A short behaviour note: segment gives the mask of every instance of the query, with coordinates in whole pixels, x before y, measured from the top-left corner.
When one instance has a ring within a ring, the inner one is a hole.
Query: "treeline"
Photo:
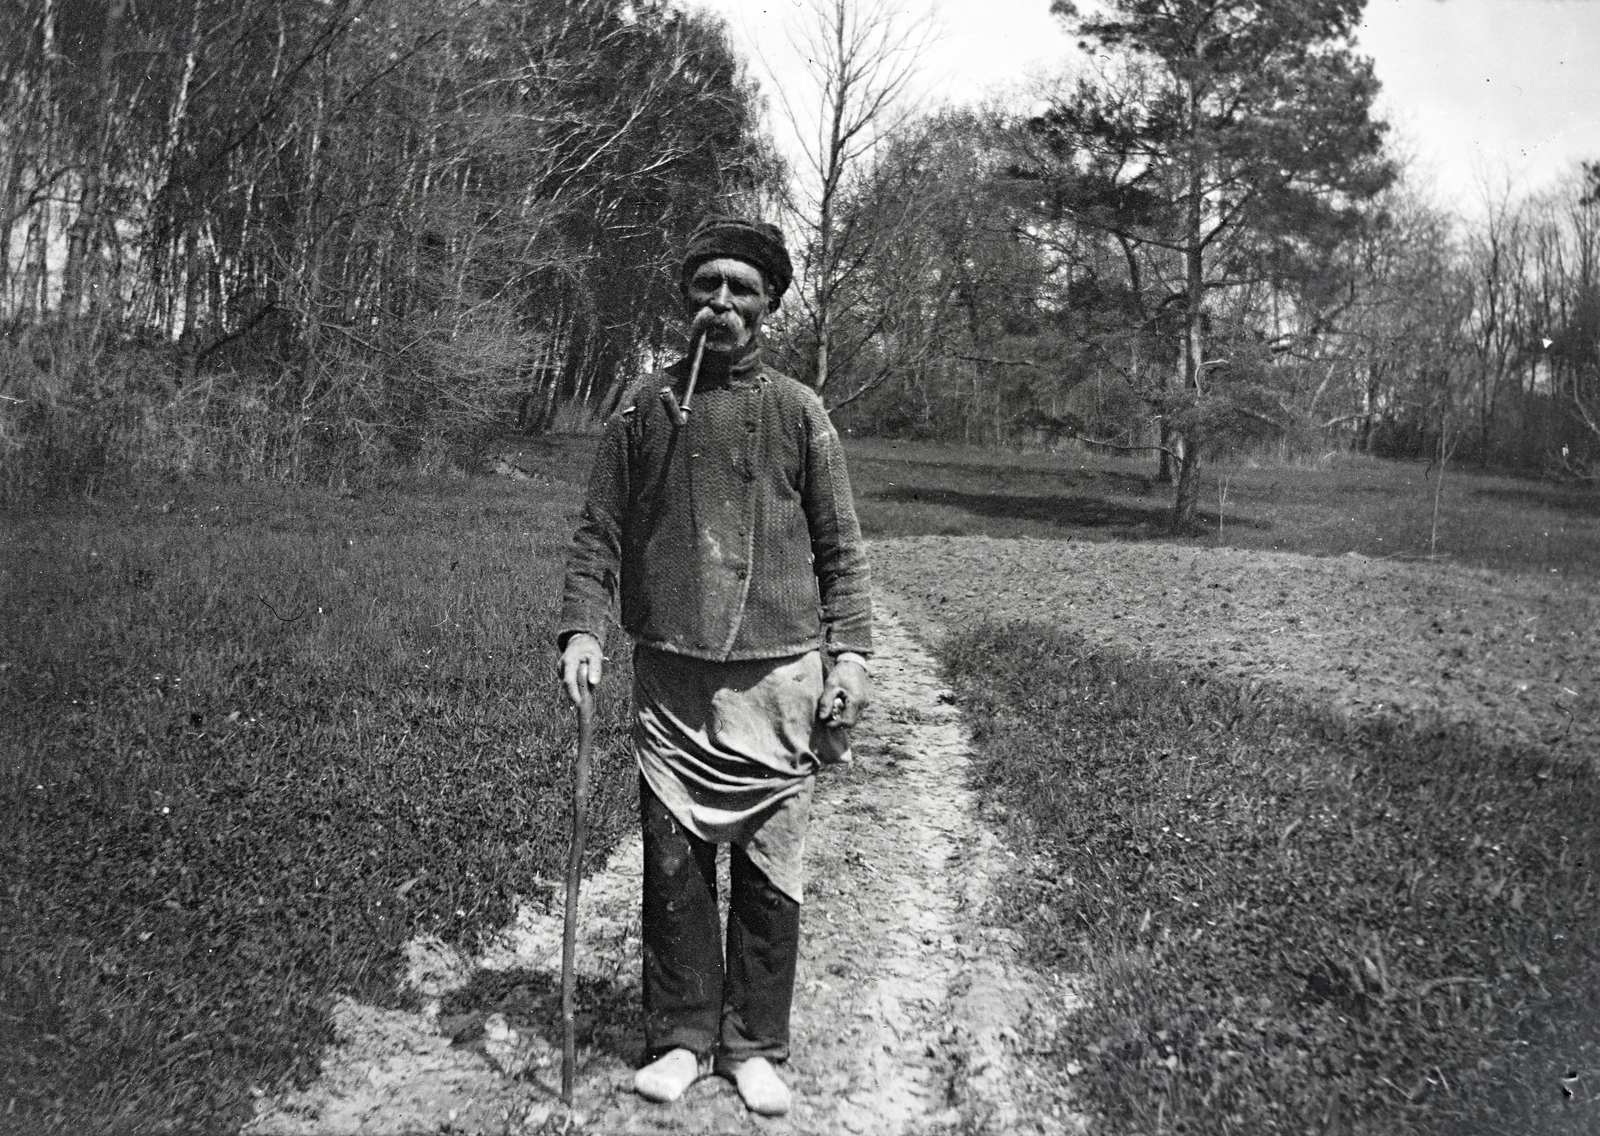
[[[1056,109],[1034,116],[1000,108],[942,113],[904,126],[845,215],[866,229],[884,212],[906,212],[895,192],[916,193],[915,223],[860,270],[834,335],[853,351],[857,385],[834,416],[857,432],[1001,445],[1044,445],[1072,438],[1153,453],[1171,473],[1174,461],[1162,448],[1181,424],[1203,437],[1206,451],[1308,456],[1344,449],[1390,457],[1459,460],[1563,476],[1600,478],[1600,165],[1591,165],[1539,193],[1491,196],[1460,211],[1440,207],[1400,179],[1372,196],[1337,239],[1318,249],[1309,239],[1271,250],[1240,226],[1240,243],[1204,281],[1201,329],[1206,352],[1192,381],[1184,375],[1186,282],[1181,250],[1113,227],[1122,217],[1085,216],[1071,195],[1085,192],[1076,170],[1040,149]]]
[[[800,107],[808,93],[787,90],[766,109],[716,19],[661,0],[262,0],[17,0],[0,9],[0,463],[7,484],[89,484],[131,469],[339,480],[396,464],[463,463],[490,432],[582,424],[601,412],[633,374],[679,344],[673,261],[687,231],[707,209],[750,209],[785,222],[802,276],[771,330],[781,364],[819,387],[842,426],[862,431],[989,444],[1046,444],[1070,439],[1147,454],[1177,486],[1177,520],[1192,514],[1203,460],[1241,448],[1297,456],[1344,447],[1393,456],[1461,459],[1587,477],[1600,476],[1600,162],[1540,195],[1496,197],[1458,216],[1410,188],[1372,107],[1379,83],[1353,43],[1362,0],[1232,0],[1206,4],[1112,0],[1087,17],[1054,0],[1093,60],[1054,83],[981,109],[893,110],[905,55],[884,0],[814,0],[822,58],[815,170],[785,170],[761,116]]]
[[[756,128],[754,94],[716,21],[652,0],[256,0],[14,0],[0,8],[0,438],[10,480],[90,486],[99,478],[141,468],[335,480],[387,464],[443,462],[489,428],[547,428],[568,401],[591,402],[665,341],[676,298],[666,264],[704,209],[748,199],[772,181],[773,161]]]
[[[829,355],[854,375],[834,389],[839,423],[859,431],[995,444],[1046,444],[1071,437],[1128,452],[1150,451],[1177,488],[1177,521],[1191,519],[1203,459],[1241,450],[1310,457],[1343,447],[1387,456],[1465,460],[1579,477],[1600,478],[1600,162],[1538,196],[1487,196],[1481,211],[1449,212],[1411,187],[1371,106],[1379,84],[1352,42],[1360,0],[1234,0],[1221,4],[1110,3],[1088,18],[1060,0],[1054,6],[1090,47],[1094,63],[1033,93],[1029,104],[943,112],[899,122],[837,204],[835,240],[858,254],[842,256]]]

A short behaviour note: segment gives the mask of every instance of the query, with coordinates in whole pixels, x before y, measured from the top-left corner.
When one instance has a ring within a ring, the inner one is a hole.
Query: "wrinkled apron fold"
[[[652,790],[689,833],[706,842],[738,844],[778,890],[802,903],[802,857],[815,773],[822,765],[848,759],[847,734],[824,727],[815,714],[823,683],[823,663],[818,650],[789,658],[716,663],[638,645],[634,657],[634,747],[641,773]]]

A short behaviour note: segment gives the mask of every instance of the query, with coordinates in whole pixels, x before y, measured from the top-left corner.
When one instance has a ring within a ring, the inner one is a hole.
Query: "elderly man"
[[[801,857],[816,772],[848,755],[847,733],[867,704],[871,616],[868,571],[839,439],[819,399],[808,387],[765,366],[759,349],[758,328],[792,281],[791,262],[775,226],[714,216],[694,230],[682,266],[680,285],[690,323],[691,356],[634,386],[604,430],[567,569],[559,634],[562,682],[573,701],[601,679],[605,623],[619,589],[622,626],[634,641],[633,744],[639,767],[643,846],[643,991],[647,1064],[636,1074],[635,1089],[650,1100],[673,1101],[708,1069],[731,1078],[749,1109],[770,1116],[787,1112],[790,1092],[772,1067],[786,1059],[802,896]],[[731,892],[725,950],[717,904],[715,857],[721,843],[730,844]]]

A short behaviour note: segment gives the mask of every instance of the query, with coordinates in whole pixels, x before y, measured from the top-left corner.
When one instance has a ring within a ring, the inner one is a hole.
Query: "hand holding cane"
[[[561,1099],[568,1108],[572,1106],[576,1059],[574,1008],[577,913],[584,847],[594,727],[594,695],[589,683],[588,665],[580,665],[578,677],[581,693],[578,705],[579,736],[574,775],[572,833],[567,869],[562,962],[562,984],[561,989],[564,1038]]]

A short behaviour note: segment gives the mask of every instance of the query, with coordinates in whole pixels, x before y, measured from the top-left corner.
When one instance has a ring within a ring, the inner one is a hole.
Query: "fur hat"
[[[686,289],[695,271],[706,261],[722,257],[734,258],[750,263],[763,273],[770,295],[770,309],[776,310],[793,277],[793,268],[780,230],[770,223],[712,214],[704,219],[690,235],[680,274],[680,286]]]

